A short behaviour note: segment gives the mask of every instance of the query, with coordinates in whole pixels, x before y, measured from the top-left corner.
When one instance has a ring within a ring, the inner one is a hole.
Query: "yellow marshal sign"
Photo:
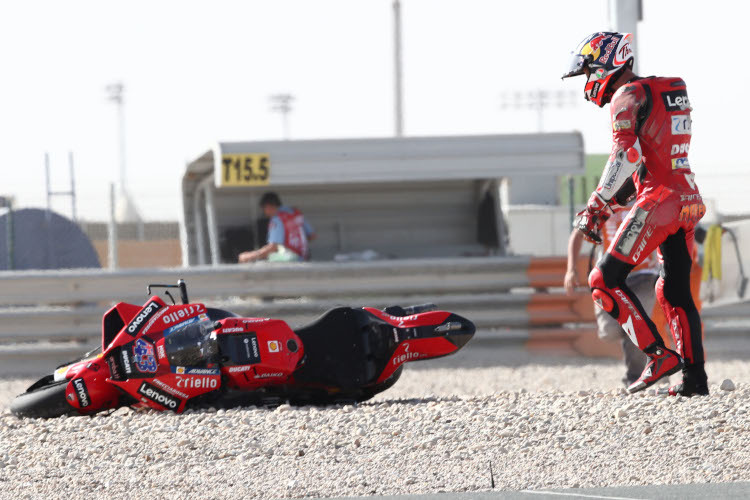
[[[270,176],[270,155],[266,153],[253,153],[247,154],[244,153],[240,154],[222,154],[221,170],[216,177],[216,183],[217,187],[227,187],[260,186],[269,184]]]

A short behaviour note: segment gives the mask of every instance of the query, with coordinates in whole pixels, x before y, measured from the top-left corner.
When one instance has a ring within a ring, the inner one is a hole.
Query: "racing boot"
[[[683,366],[682,360],[678,354],[659,343],[654,343],[643,351],[648,355],[649,359],[644,370],[639,378],[635,382],[628,386],[627,390],[630,394],[643,390],[652,385],[662,378],[672,374],[680,370]]]
[[[683,379],[682,383],[677,384],[668,388],[660,389],[658,393],[660,395],[678,396],[677,395],[688,397],[696,395],[708,395],[709,391],[707,383],[707,376],[702,362],[697,364],[687,365],[683,368]]]

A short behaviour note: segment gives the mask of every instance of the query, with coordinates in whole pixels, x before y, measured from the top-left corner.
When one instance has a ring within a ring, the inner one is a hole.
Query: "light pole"
[[[395,137],[403,137],[403,93],[402,82],[401,31],[401,9],[400,0],[393,0],[394,27],[393,31],[394,39],[394,103]]]
[[[609,11],[610,23],[614,31],[625,33],[632,33],[634,38],[631,42],[631,48],[635,57],[638,40],[637,29],[638,22],[643,20],[643,13],[642,0],[609,0]],[[637,71],[636,64],[637,58],[634,57],[633,72]]]
[[[524,92],[518,91],[501,93],[501,97],[500,110],[512,109],[530,109],[536,111],[537,117],[537,132],[543,132],[544,128],[544,115],[545,109],[551,106],[555,106],[559,108],[566,107],[575,107],[579,96],[579,92],[559,90],[554,91],[539,89]]]
[[[269,97],[272,105],[272,110],[280,113],[282,117],[282,131],[284,140],[289,140],[290,136],[289,123],[289,115],[292,110],[292,103],[295,99],[293,95],[286,93],[288,94],[276,94]]]

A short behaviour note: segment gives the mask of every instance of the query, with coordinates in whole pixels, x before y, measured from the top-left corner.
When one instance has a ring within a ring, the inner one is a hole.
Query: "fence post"
[[[117,244],[118,240],[117,231],[117,223],[115,219],[115,204],[116,200],[115,196],[115,184],[110,182],[110,214],[108,228],[108,267],[113,270],[118,268],[118,251]]]

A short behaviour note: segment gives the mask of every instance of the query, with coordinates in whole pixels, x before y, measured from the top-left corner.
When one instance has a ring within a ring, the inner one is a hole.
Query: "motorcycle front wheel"
[[[55,418],[63,415],[78,414],[75,410],[67,401],[65,395],[68,380],[55,382],[52,375],[48,375],[30,387],[25,393],[21,394],[15,398],[10,407],[11,412],[18,417],[27,418]]]

